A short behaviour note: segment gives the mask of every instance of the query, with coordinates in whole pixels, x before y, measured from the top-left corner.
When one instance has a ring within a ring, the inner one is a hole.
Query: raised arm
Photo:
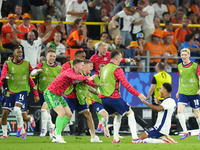
[[[87,5],[90,7],[95,7],[98,0],[95,0],[91,2]]]
[[[150,88],[148,92],[147,98],[148,102],[149,100],[152,95],[155,89],[156,85],[157,84],[151,84]],[[152,100],[153,102],[153,97]]]
[[[47,33],[46,35],[45,33],[45,36],[41,38],[41,43],[44,43],[47,39],[48,41],[48,39],[51,35],[54,29],[54,26],[52,25]]]
[[[14,40],[19,44],[21,44],[21,38],[20,40],[17,36],[17,32],[16,28],[13,28],[13,30]]]
[[[119,18],[118,14],[117,16],[116,14],[112,19],[112,28],[116,29],[114,28],[116,28],[115,21],[118,17]]]

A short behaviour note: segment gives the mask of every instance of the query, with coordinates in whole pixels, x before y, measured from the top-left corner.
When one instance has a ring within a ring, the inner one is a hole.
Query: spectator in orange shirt
[[[173,25],[171,21],[167,21],[165,24],[165,29],[163,31],[163,35],[165,32],[170,33],[172,39],[172,43],[170,44],[176,45],[174,46],[178,47],[177,41],[175,35],[175,33],[173,31]]]
[[[193,12],[194,12],[197,17],[200,17],[200,0],[195,0],[195,4],[194,4],[190,7]]]
[[[2,26],[1,35],[2,44],[4,48],[12,49],[17,45],[19,44],[14,40],[13,32],[12,34],[13,28],[16,28],[15,19],[15,14],[12,13],[8,15],[8,23],[7,23]]]
[[[164,50],[163,46],[160,42],[161,38],[160,40],[161,36],[159,32],[154,32],[152,35],[152,41],[148,42],[145,43],[144,50],[149,51],[150,51],[150,56],[161,57],[161,56],[165,56],[164,51],[162,50]],[[150,71],[154,71],[154,66],[159,62],[161,62],[161,58],[150,58]]]
[[[172,35],[168,32],[164,32],[163,37],[164,44],[163,45],[165,51],[166,49],[167,56],[173,57],[177,57],[178,55],[176,47],[172,44]],[[171,71],[172,69],[172,73],[173,72],[177,70],[178,59],[165,59],[165,66],[167,66],[167,70],[169,67]]]
[[[166,5],[168,9],[168,12],[170,12],[170,17],[172,17],[176,15],[176,6],[174,4],[175,0],[167,0]]]
[[[41,38],[42,38],[48,33],[51,28],[53,28],[53,27],[50,27],[54,25],[51,24],[51,18],[47,17],[46,16],[44,24],[41,24],[39,27],[39,31],[38,31]],[[48,40],[45,42],[46,44],[52,41],[54,37],[54,35],[57,31],[58,32],[56,28],[54,26],[53,32],[52,33]]]
[[[189,20],[185,18],[183,18],[182,21],[182,27],[177,28],[175,31],[175,37],[177,40],[178,46],[179,46],[183,43],[185,42],[185,37],[189,32],[191,34],[192,33],[190,29],[188,29]]]
[[[160,27],[160,18],[156,17],[154,19],[155,32],[159,32],[162,39],[163,36],[162,33],[162,29]]]
[[[22,33],[18,33],[19,40],[20,39],[26,39],[24,37],[25,33],[27,33],[31,31],[32,29],[36,29],[34,25],[30,23],[30,15],[28,13],[24,13],[23,18],[23,23],[22,23],[18,26],[18,30]]]
[[[15,6],[14,13],[15,11],[15,19],[18,20],[22,20],[22,6],[18,4]],[[5,17],[1,20],[6,20],[9,18]],[[5,24],[5,23],[4,22],[4,24]]]
[[[81,25],[80,23],[78,30],[77,30],[70,34],[69,38],[67,39],[66,43],[69,47],[76,48],[80,48],[82,44],[86,43],[86,39],[87,33],[86,26],[83,22]]]

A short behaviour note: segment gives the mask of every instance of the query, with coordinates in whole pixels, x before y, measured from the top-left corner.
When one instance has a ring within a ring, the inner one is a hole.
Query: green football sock
[[[57,135],[61,135],[62,129],[63,129],[62,126],[63,128],[64,117],[58,116],[57,115],[56,122],[56,133]]]
[[[70,119],[71,118],[69,118],[65,116],[63,120],[63,125],[62,130],[65,128],[68,123]]]

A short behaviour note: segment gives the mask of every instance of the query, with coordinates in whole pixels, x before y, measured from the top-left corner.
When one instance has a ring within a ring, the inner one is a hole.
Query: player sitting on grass
[[[154,96],[154,99],[155,103],[159,106],[153,105],[144,100],[141,101],[150,108],[155,111],[158,111],[158,116],[155,125],[144,132],[138,137],[148,143],[178,143],[172,139],[169,135],[169,133],[171,125],[171,119],[176,106],[175,100],[171,98],[172,85],[168,83],[164,83],[160,89],[160,91],[159,89],[162,98],[164,98],[163,102],[161,103],[158,99],[158,98]],[[161,139],[157,139],[159,138],[164,135],[167,136]],[[152,139],[153,138],[155,139]]]

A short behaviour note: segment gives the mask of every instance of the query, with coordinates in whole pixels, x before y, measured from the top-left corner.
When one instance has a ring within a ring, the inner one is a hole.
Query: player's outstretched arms
[[[87,79],[89,81],[95,80],[93,79],[98,75],[96,74],[92,76]]]

